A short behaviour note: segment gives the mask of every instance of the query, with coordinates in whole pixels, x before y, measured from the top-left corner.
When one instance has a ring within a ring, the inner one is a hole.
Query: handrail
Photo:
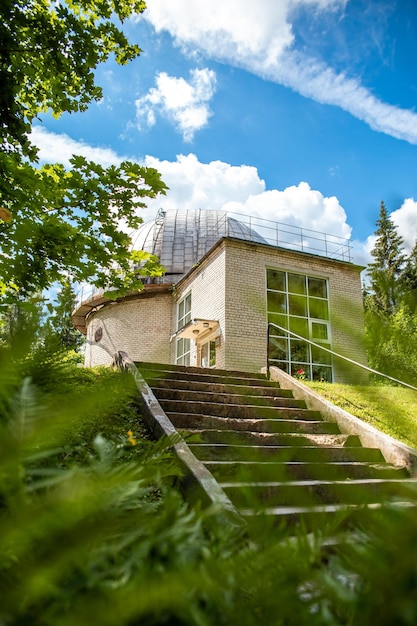
[[[368,367],[345,356],[339,354],[334,351],[314,342],[291,331],[279,325],[272,322],[268,322],[267,335],[267,372],[269,372],[269,365],[270,361],[269,356],[270,334],[270,328],[273,326],[286,333],[304,341],[341,359],[359,367],[374,374],[381,376],[399,384],[414,390],[417,391],[417,387],[390,376]]]

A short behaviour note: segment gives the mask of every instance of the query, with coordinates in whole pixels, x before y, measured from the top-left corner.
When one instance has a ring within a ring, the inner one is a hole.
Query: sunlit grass
[[[409,389],[385,385],[350,385],[333,383],[307,382],[308,386],[331,402],[389,435],[412,447],[417,448],[417,392]]]

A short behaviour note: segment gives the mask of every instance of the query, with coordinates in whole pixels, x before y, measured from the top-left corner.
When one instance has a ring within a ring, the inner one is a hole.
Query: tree
[[[38,166],[37,150],[30,142],[31,124],[40,113],[50,111],[55,117],[67,112],[84,111],[90,102],[102,98],[101,89],[95,84],[94,69],[112,54],[121,65],[140,55],[138,45],[130,45],[116,21],[121,22],[131,14],[144,12],[145,4],[142,0],[69,0],[65,2],[50,0],[3,0],[0,9],[0,78],[2,86],[0,98],[0,291],[5,303],[43,290],[70,273],[76,281],[88,280],[100,287],[111,285],[119,289],[139,289],[141,285],[130,254],[127,228],[136,228],[141,221],[137,210],[147,205],[145,200],[165,191],[166,187],[155,169],[128,162],[106,168],[75,155],[68,170],[59,164]],[[134,259],[142,274],[161,274],[155,259],[143,253]]]
[[[410,298],[416,302],[417,294],[417,240],[410,254],[407,259],[404,271],[402,273],[401,278],[401,282],[404,292],[408,294],[408,300]]]
[[[402,249],[403,241],[389,215],[383,201],[381,201],[379,218],[377,222],[378,229],[374,232],[377,238],[373,249],[371,253],[375,261],[368,266],[371,282],[371,295],[369,304],[376,307],[379,312],[386,313],[391,313],[394,309],[399,297],[400,280],[401,274],[405,264],[406,259]]]
[[[78,351],[85,342],[85,338],[74,326],[71,315],[75,307],[76,296],[69,280],[63,284],[57,296],[55,305],[53,308],[53,313],[48,319],[45,325],[44,334],[44,342],[51,345],[51,352],[55,349],[73,350]]]

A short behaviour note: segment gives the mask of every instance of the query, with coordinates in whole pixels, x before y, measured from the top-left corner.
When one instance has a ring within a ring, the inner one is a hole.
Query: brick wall
[[[164,293],[145,291],[131,299],[109,304],[91,315],[87,322],[87,342],[85,360],[86,366],[105,365],[110,365],[115,352],[121,350],[126,351],[133,360],[137,361],[141,360],[165,363],[170,363],[170,349],[172,298],[172,293],[165,288]],[[95,341],[95,335],[98,328],[102,328],[102,337],[100,341]]]
[[[213,339],[218,335],[218,347],[216,351],[216,368],[225,368],[225,343],[227,339],[225,333],[225,287],[226,283],[225,260],[225,249],[223,244],[214,249],[213,253],[208,255],[201,264],[195,267],[191,273],[178,283],[176,293],[177,300],[182,300],[191,290],[191,318],[200,318],[219,321],[219,330],[204,336],[203,342]],[[197,360],[197,343],[192,339],[191,364],[196,366]]]
[[[355,265],[292,251],[232,240],[226,242],[226,331],[228,339],[226,368],[258,369],[266,364],[266,267],[302,273],[327,279],[329,284],[329,302],[331,315],[332,343],[333,350],[356,361],[366,364],[366,354],[364,348],[364,326],[360,272],[361,268]],[[360,368],[355,368],[354,373],[344,365],[335,361],[335,379],[342,382],[364,380]]]

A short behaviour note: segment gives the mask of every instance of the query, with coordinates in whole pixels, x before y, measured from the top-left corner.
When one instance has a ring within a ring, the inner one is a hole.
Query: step
[[[187,375],[198,374],[205,374],[223,377],[232,376],[236,376],[240,378],[248,378],[266,380],[265,374],[258,372],[244,372],[240,370],[213,368],[206,368],[194,366],[189,366],[148,362],[135,362],[136,367],[141,371],[159,371],[179,373],[183,373]]]
[[[409,474],[406,468],[393,466],[387,463],[375,463],[354,461],[328,462],[302,462],[292,461],[288,462],[268,461],[204,461],[204,464],[214,477],[219,481],[237,482],[244,481],[271,481],[304,480],[310,479],[317,480],[342,480],[364,478],[408,478]]]
[[[321,415],[319,412],[302,408],[280,407],[268,407],[249,405],[229,404],[225,404],[214,402],[204,402],[194,401],[189,403],[179,400],[158,399],[160,404],[166,413],[192,413],[234,418],[250,418],[261,417],[271,419],[283,417],[288,418],[290,417],[295,419],[300,418],[304,420],[310,419],[316,421],[321,419]]]
[[[272,433],[230,430],[208,429],[188,429],[185,431],[179,430],[188,443],[218,443],[238,445],[271,446],[292,446],[297,449],[301,446],[309,446],[314,445],[320,448],[327,446],[333,447],[356,446],[360,447],[360,442],[357,436],[342,434],[313,434],[309,435],[296,433]]]
[[[321,434],[341,434],[337,424],[332,422],[305,420],[298,419],[294,420],[281,418],[279,419],[253,419],[247,418],[243,419],[219,417],[208,415],[181,413],[175,413],[167,412],[167,415],[176,428],[181,429],[210,429],[244,431],[274,433],[298,433]]]
[[[194,443],[190,441],[188,445],[196,457],[202,461],[215,460],[246,461],[271,460],[272,456],[274,460],[287,463],[292,461],[297,462],[356,462],[385,463],[384,457],[378,448],[366,448],[357,446],[351,447],[327,446],[322,448],[317,446],[301,446],[297,447],[289,446],[263,445],[233,445],[222,443]]]
[[[221,374],[221,370],[198,368],[190,368],[191,371],[180,369],[170,369],[166,366],[168,369],[155,368],[145,368],[140,366],[138,369],[145,380],[149,383],[155,378],[168,378],[174,380],[220,384],[244,386],[259,386],[271,388],[279,388],[279,384],[273,381],[267,380],[263,374],[246,374],[241,372],[231,371],[225,371],[225,374]]]
[[[313,480],[277,482],[242,482],[238,483],[226,482],[221,482],[220,486],[237,508],[250,506],[255,508],[289,506],[313,506],[323,504],[365,505],[390,501],[416,501],[417,494],[416,490],[417,479],[390,479],[371,478],[367,479],[337,480]]]
[[[232,394],[242,394],[243,385],[238,385],[210,382],[190,381],[188,378],[184,380],[169,378],[150,378],[150,385],[156,394],[159,389],[165,389],[188,390],[214,393],[219,394],[231,393]],[[260,396],[288,398],[293,398],[293,392],[289,389],[282,389],[275,384],[273,385],[261,386],[258,380],[256,385],[252,385],[248,387],[248,392],[253,395]]]
[[[242,508],[238,511],[247,521],[250,532],[255,536],[263,531],[267,522],[268,526],[277,526],[284,524],[292,526],[300,526],[304,530],[323,532],[327,526],[333,531],[336,526],[339,532],[342,528],[353,530],[361,524],[364,528],[379,517],[383,516],[385,511],[395,509],[408,509],[415,506],[412,502],[396,502],[394,503],[375,503],[367,505],[325,504],[310,507],[300,506],[290,506],[268,507],[262,510],[250,508]]]
[[[261,396],[253,395],[251,387],[247,393],[220,393],[212,391],[200,391],[177,389],[173,388],[169,389],[161,388],[155,388],[152,381],[151,387],[160,402],[165,401],[191,402],[199,406],[204,403],[211,404],[224,404],[231,405],[235,407],[245,406],[264,407],[278,407],[301,408],[306,409],[306,405],[304,400],[296,400],[291,397],[283,397],[272,395],[268,396],[262,395]]]

